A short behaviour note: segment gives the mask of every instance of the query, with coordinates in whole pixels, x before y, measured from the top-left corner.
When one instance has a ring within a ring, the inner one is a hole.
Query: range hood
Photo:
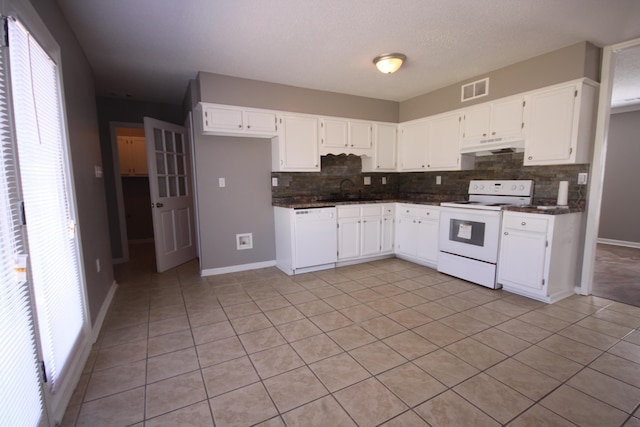
[[[522,152],[524,151],[524,138],[510,139],[497,137],[499,138],[489,138],[471,142],[462,145],[460,151],[462,154],[466,154],[478,156],[483,156],[495,154]]]

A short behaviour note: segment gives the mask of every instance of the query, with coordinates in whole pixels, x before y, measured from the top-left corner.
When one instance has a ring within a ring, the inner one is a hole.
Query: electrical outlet
[[[387,177],[382,177],[382,185],[386,185],[387,183]]]
[[[272,177],[272,185],[273,187],[277,187],[278,185],[278,178],[276,177]]]
[[[365,176],[364,179],[364,185],[371,185],[371,177],[369,176]]]
[[[587,184],[588,174],[586,173],[579,173],[578,175],[577,184],[581,185],[585,185]]]
[[[226,185],[226,183],[225,178],[219,178],[219,187],[225,187]]]
[[[101,265],[99,257],[98,259],[97,257],[95,261],[96,263],[96,272],[99,273],[101,272]]]
[[[441,176],[436,176],[436,185],[441,185],[442,179],[441,181]]]

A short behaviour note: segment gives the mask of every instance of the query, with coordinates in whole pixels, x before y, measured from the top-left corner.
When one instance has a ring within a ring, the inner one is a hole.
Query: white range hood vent
[[[488,138],[477,142],[472,145],[462,146],[461,151],[462,154],[468,154],[478,156],[483,156],[497,154],[520,152],[524,152],[524,139]]]

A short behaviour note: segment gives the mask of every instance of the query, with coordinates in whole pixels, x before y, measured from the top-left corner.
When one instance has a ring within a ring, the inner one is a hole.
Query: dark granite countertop
[[[362,204],[399,203],[416,204],[430,206],[438,206],[443,202],[448,201],[438,197],[436,201],[431,198],[399,198],[379,199],[375,198],[369,199],[355,199],[335,201],[327,201],[306,197],[285,197],[283,198],[272,199],[272,205],[279,207],[297,209],[329,207],[345,205]],[[525,206],[508,206],[504,208],[505,211],[537,214],[554,215],[583,212],[584,208],[579,205],[573,205],[566,207],[557,207],[539,208],[538,205],[529,205]]]
[[[582,207],[575,205],[563,207],[553,206],[540,206],[533,205],[529,206],[509,206],[504,208],[505,211],[514,212],[518,212],[535,214],[556,215],[574,213],[580,213],[584,211]]]

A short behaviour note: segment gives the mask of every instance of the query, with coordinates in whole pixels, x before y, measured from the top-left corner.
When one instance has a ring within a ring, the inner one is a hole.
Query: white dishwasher
[[[276,247],[276,267],[289,275],[304,273],[335,267],[337,260],[337,230],[336,207],[330,207],[294,209],[295,208],[274,207]]]
[[[335,206],[318,208],[294,209],[294,242],[295,247],[294,264],[295,269],[317,266],[334,263],[337,261],[337,233],[336,210]]]

